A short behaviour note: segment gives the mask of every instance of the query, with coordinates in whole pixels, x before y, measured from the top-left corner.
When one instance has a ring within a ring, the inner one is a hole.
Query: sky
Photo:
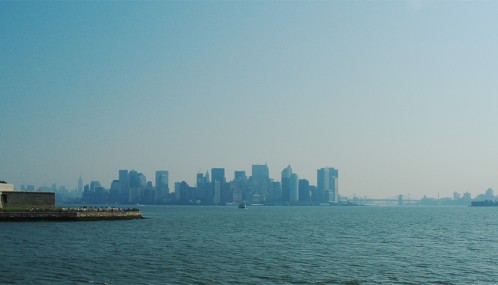
[[[235,170],[245,170],[250,176],[252,164],[268,164],[272,178],[280,181],[281,170],[290,164],[296,174],[316,184],[316,169],[329,166],[339,169],[339,194],[346,196],[393,197],[401,193],[412,198],[450,196],[455,192],[483,193],[488,187],[498,188],[498,66],[497,1],[149,1],[59,1],[1,1],[0,6],[0,178],[16,185],[62,185],[75,189],[80,174],[85,184],[96,179],[108,188],[120,169],[135,169],[153,180],[155,170],[169,170],[171,183],[184,180],[194,186],[195,174],[223,166],[230,180]]]

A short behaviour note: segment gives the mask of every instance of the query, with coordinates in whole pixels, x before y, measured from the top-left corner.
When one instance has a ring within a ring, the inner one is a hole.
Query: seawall
[[[137,209],[123,209],[113,208],[91,209],[84,208],[82,209],[69,209],[39,210],[11,211],[0,211],[0,221],[7,221],[11,222],[24,221],[87,221],[114,220],[124,220],[139,219],[143,218],[140,211]]]

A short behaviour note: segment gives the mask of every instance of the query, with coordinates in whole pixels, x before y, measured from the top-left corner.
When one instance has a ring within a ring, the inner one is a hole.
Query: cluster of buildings
[[[338,203],[339,199],[338,188],[338,170],[330,167],[322,168],[317,170],[317,185],[311,185],[307,179],[299,179],[298,175],[293,172],[290,165],[282,170],[280,182],[269,177],[269,167],[265,165],[252,165],[252,172],[249,177],[245,171],[235,171],[233,181],[227,181],[224,168],[212,168],[210,173],[198,173],[196,177],[196,184],[192,186],[184,181],[174,183],[174,188],[170,192],[169,181],[169,173],[165,170],[155,171],[155,184],[147,180],[145,175],[134,170],[119,170],[118,179],[112,181],[110,189],[105,189],[98,181],[94,181],[84,186],[80,177],[78,188],[82,193],[81,202],[91,204],[184,204],[223,205],[244,202],[254,204],[279,205],[283,204],[296,205],[310,205],[326,203]]]

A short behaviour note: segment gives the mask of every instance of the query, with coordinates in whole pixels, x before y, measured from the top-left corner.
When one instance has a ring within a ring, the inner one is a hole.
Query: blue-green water
[[[140,209],[150,219],[127,221],[9,223],[0,223],[1,260],[0,271],[0,284],[498,284],[498,208],[481,208],[325,207],[250,207],[244,210],[233,207],[201,207],[145,206]]]

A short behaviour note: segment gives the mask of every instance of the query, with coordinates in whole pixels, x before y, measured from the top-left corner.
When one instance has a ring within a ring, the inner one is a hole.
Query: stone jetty
[[[0,222],[10,221],[11,222],[25,221],[29,222],[34,221],[90,221],[113,220],[124,220],[139,219],[143,218],[139,209],[135,208],[117,208],[113,207],[97,208],[87,208],[64,208],[42,209],[35,209],[37,208],[18,210],[12,209],[4,210],[0,210]]]

